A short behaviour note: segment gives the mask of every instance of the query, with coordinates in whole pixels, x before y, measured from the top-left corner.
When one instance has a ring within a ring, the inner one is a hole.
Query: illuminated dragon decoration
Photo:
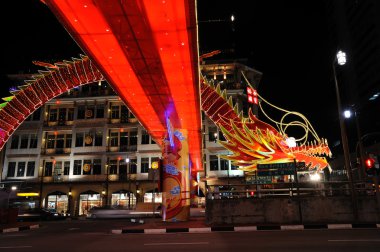
[[[226,141],[217,140],[220,144],[233,153],[232,155],[223,155],[222,158],[229,160],[240,169],[248,172],[255,170],[258,164],[284,163],[287,162],[305,162],[306,166],[311,170],[322,170],[328,166],[325,156],[331,156],[331,152],[325,139],[317,139],[311,143],[293,147],[289,147],[286,141],[287,135],[278,131],[271,125],[260,120],[249,109],[248,118],[243,117],[242,112],[239,113],[237,106],[232,104],[232,98],[227,98],[226,90],[221,90],[220,85],[214,86],[213,82],[203,78],[201,80],[201,104],[203,110],[222,132],[226,139]]]
[[[234,154],[223,158],[230,160],[242,170],[251,171],[256,169],[257,164],[292,162],[305,162],[310,169],[322,169],[329,166],[325,157],[317,157],[321,155],[332,155],[326,140],[316,138],[316,142],[291,148],[286,143],[287,136],[268,124],[260,120],[250,111],[248,118],[244,118],[238,111],[237,107],[233,106],[231,98],[227,99],[226,91],[222,91],[219,86],[215,87],[212,83],[202,77],[201,86],[201,98],[202,108],[209,117],[221,130],[227,140],[218,142]],[[72,57],[72,61],[65,61],[52,64],[41,62],[32,62],[47,69],[32,76],[34,80],[26,80],[25,85],[18,87],[20,89],[11,91],[12,96],[1,98],[5,101],[0,104],[0,150],[19,125],[32,113],[46,102],[67,91],[78,86],[104,80],[103,76],[87,56],[81,55],[80,59]],[[221,51],[216,51],[199,57],[203,58],[213,56]]]
[[[5,102],[0,103],[0,151],[10,137],[26,118],[48,101],[78,86],[104,80],[104,77],[87,56],[81,54],[79,58],[72,58],[72,61],[64,61],[53,64],[36,61],[32,62],[39,66],[45,67],[45,71],[40,70],[39,73],[32,76],[32,80],[25,80],[25,84],[19,87],[10,91],[12,95],[1,99]]]

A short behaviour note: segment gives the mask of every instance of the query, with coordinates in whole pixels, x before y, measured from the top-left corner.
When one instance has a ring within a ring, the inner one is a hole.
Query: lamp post
[[[359,122],[359,114],[356,108],[354,108],[354,114],[353,112],[355,119],[355,123],[357,134],[357,146],[359,149],[359,161],[358,176],[360,180],[364,180],[366,175],[365,174],[365,169],[364,164],[365,160],[364,155],[364,150],[363,143],[361,139],[362,138],[361,133],[361,128]],[[344,117],[348,119],[351,118],[352,114],[351,110],[345,110],[344,113]],[[357,154],[357,147],[355,150]]]
[[[12,193],[17,190],[17,186],[11,186],[11,190],[8,192],[7,207],[9,210],[10,202],[10,197],[11,193]]]
[[[130,168],[130,160],[129,158],[125,158],[127,159],[125,160],[127,164],[128,176],[128,182],[129,184],[128,189],[129,187],[128,192],[128,209],[130,209],[131,201],[131,183]]]
[[[343,147],[344,161],[345,168],[347,172],[351,194],[353,209],[354,219],[357,220],[358,216],[356,193],[354,186],[351,167],[350,158],[350,154],[347,136],[346,129],[343,116],[339,88],[336,73],[335,67],[335,63],[338,63],[340,65],[346,65],[346,54],[339,50],[333,62],[332,66],[333,70],[335,86],[337,103],[338,111],[340,126],[342,142]]]

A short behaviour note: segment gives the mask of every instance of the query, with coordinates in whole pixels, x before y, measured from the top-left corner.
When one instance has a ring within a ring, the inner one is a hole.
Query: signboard
[[[290,162],[288,163],[284,163],[264,164],[258,164],[257,167],[258,176],[274,176],[293,175],[294,173],[294,162]]]
[[[253,184],[272,184],[272,177],[270,176],[247,176],[246,179],[246,183]]]
[[[295,171],[294,166],[295,162],[286,162],[288,163],[283,163],[263,164],[258,164],[257,167],[257,172],[258,176],[277,176],[290,175],[294,175]],[[306,171],[307,169],[305,163],[306,162],[297,162],[296,165],[297,172],[300,171]]]

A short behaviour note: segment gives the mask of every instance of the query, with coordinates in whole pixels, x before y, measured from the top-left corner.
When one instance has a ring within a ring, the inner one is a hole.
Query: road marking
[[[189,232],[192,233],[198,233],[207,232],[211,232],[211,228],[210,227],[206,227],[204,228],[189,228]]]
[[[171,245],[207,245],[210,243],[208,242],[188,242],[186,243],[147,243],[143,245],[148,246],[154,246]]]
[[[68,230],[72,231],[75,230],[79,230],[81,228],[69,228]]]
[[[30,248],[33,246],[10,246],[8,247],[0,247],[0,249],[13,249],[26,248]]]
[[[352,228],[352,224],[328,224],[328,229],[350,229]]]
[[[380,239],[358,239],[356,240],[327,240],[330,242],[380,242]]]

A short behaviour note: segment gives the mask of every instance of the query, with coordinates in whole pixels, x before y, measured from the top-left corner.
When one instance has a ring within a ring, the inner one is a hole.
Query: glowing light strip
[[[193,161],[196,165],[195,169],[200,169],[199,164],[202,164],[201,149],[201,124],[199,100],[199,88],[192,75],[198,61],[192,63],[190,53],[192,50],[189,41],[189,29],[195,27],[188,27],[187,20],[186,5],[185,1],[168,0],[164,1],[155,1],[145,0],[144,2],[148,19],[158,48],[163,66],[177,112],[180,117],[180,122],[173,122],[174,128],[183,128],[188,130],[189,148]]]
[[[51,4],[54,10],[58,10],[60,18],[64,18],[64,23],[69,26],[70,33],[85,50],[103,71],[102,71],[106,78],[122,99],[148,131],[155,140],[160,145],[162,134],[165,130],[153,108],[130,65],[123,52],[119,44],[117,39],[111,31],[100,10],[95,6],[93,1],[73,1],[58,0],[54,1],[45,1]]]
[[[155,42],[160,53],[161,61],[170,90],[175,109],[180,116],[179,120],[172,121],[174,127],[187,129],[189,133],[189,142],[190,152],[196,169],[202,169],[201,142],[201,124],[198,85],[193,78],[197,65],[197,51],[194,51],[196,40],[189,41],[188,33],[195,29],[195,12],[188,5],[195,4],[193,0],[177,1],[172,0],[158,1],[146,1],[142,2],[145,8],[141,8],[146,14]],[[59,18],[76,41],[93,60],[105,76],[108,81],[116,90],[122,99],[147,130],[157,143],[161,145],[161,138],[166,129],[164,120],[160,121],[161,114],[157,115],[153,107],[152,102],[145,94],[144,89],[132,69],[120,46],[119,41],[112,32],[102,13],[109,10],[116,1],[107,6],[108,10],[104,10],[89,0],[70,1],[66,0],[46,0],[47,4]],[[187,19],[193,20],[193,26],[188,28]],[[144,44],[140,44],[140,48],[144,49]],[[124,15],[131,15],[135,13],[128,13]],[[127,16],[120,16],[121,19]],[[195,62],[190,61],[195,59]]]
[[[31,192],[27,193],[18,193],[15,195],[22,197],[37,196],[39,196],[39,193],[36,193]]]
[[[166,122],[168,135],[170,143],[170,146],[173,147],[174,147],[174,137],[173,128],[169,118],[166,118]]]

